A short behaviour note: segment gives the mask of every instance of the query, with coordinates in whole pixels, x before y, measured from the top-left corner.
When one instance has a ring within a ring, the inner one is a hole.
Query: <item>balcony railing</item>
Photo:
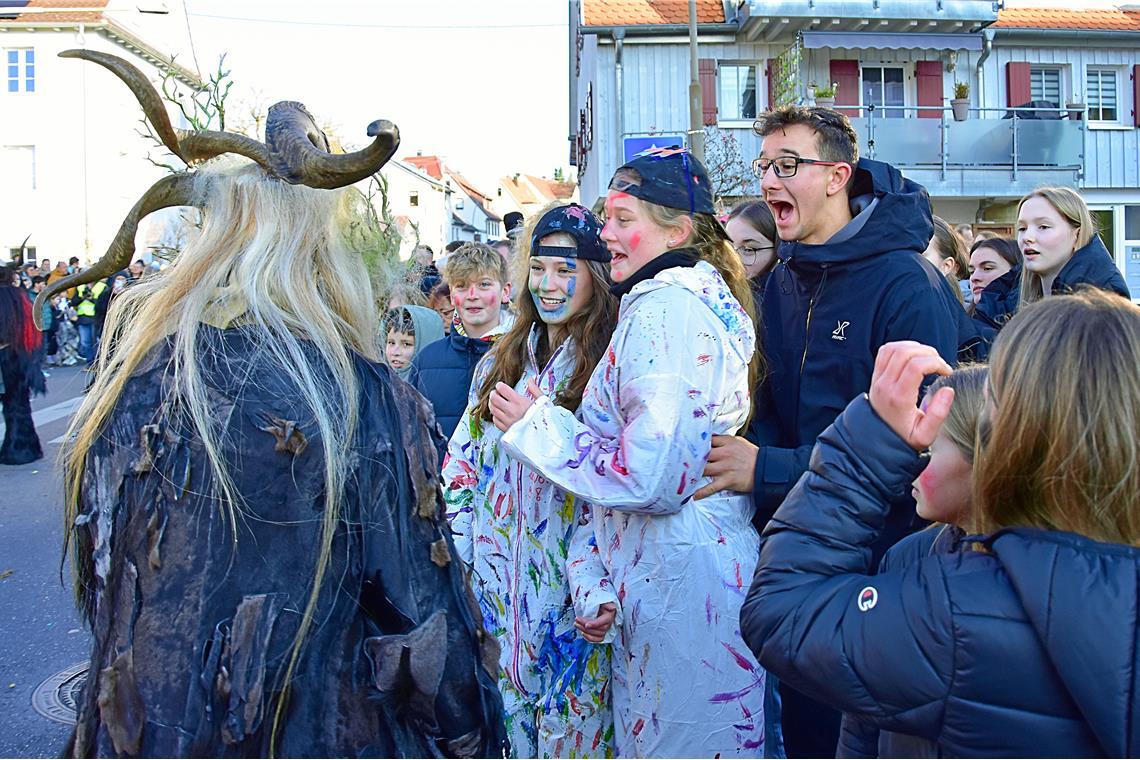
[[[921,108],[923,112],[940,111],[940,118],[916,118],[916,107],[871,106],[859,109],[867,115],[850,118],[851,122],[860,140],[860,155],[901,166],[940,170],[944,180],[949,169],[987,168],[1010,168],[1012,180],[1017,180],[1019,171],[1027,169],[1078,169],[1083,166],[1085,125],[1082,108],[969,108],[970,119],[954,121],[951,108]],[[888,117],[884,112],[899,114]]]

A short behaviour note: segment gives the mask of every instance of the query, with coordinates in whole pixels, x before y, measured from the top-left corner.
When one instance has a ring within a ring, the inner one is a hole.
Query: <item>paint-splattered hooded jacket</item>
[[[574,626],[575,614],[595,618],[599,604],[618,601],[599,558],[588,516],[589,507],[508,454],[500,444],[501,432],[489,421],[474,418],[479,393],[498,353],[492,350],[478,365],[471,387],[468,406],[449,443],[443,470],[444,496],[458,554],[471,569],[471,583],[482,612],[484,625],[502,644],[499,679],[514,754],[519,757],[579,756],[602,757],[611,751],[613,719],[609,698],[610,663],[609,646],[591,644],[578,636]],[[536,359],[538,328],[532,327],[524,373],[514,388],[522,394],[531,378],[551,398],[564,388],[575,369],[575,348],[569,337],[540,368]]]
[[[202,328],[201,377],[220,427],[220,446],[242,504],[232,522],[214,496],[216,486],[201,439],[171,397],[172,369],[170,343],[160,346],[128,381],[102,434],[87,453],[74,539],[86,588],[84,603],[94,634],[91,674],[77,712],[76,756],[209,757],[268,757],[278,695],[300,617],[309,597],[325,507],[325,457],[311,410],[301,401],[297,379],[266,358],[265,335],[255,330]],[[475,617],[460,563],[455,560],[439,494],[431,414],[424,400],[385,367],[355,356],[353,368],[360,386],[357,429],[327,574],[319,594],[308,639],[295,668],[275,747],[281,757],[500,756],[505,738],[493,675],[497,653]],[[331,373],[318,373],[320,387],[337,388]]]
[[[542,397],[503,437],[502,446],[561,488],[589,502],[596,543],[617,594],[619,611],[614,649],[614,707],[618,753],[624,756],[756,756],[763,743],[763,673],[748,654],[739,634],[738,617],[745,586],[757,559],[758,537],[750,522],[752,509],[749,496],[725,492],[698,502],[691,495],[709,480],[702,476],[714,434],[734,434],[744,424],[749,408],[748,362],[754,351],[754,326],[713,266],[700,260],[695,266],[670,268],[636,285],[622,301],[615,330],[605,357],[591,376],[577,417]]]
[[[799,482],[765,530],[761,562],[741,616],[744,635],[765,666],[796,689],[870,724],[914,738],[904,749],[913,757],[1133,757],[1140,753],[1137,634],[1140,629],[1140,548],[1097,542],[1071,533],[1024,528],[1002,530],[963,551],[916,558],[871,576],[871,548],[897,493],[908,491],[926,462],[879,418],[865,396],[859,396],[818,439],[809,473]]]

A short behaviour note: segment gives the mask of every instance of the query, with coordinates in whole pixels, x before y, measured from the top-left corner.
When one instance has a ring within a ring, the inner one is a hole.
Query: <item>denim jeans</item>
[[[92,364],[95,358],[95,324],[91,323],[77,323],[77,328],[79,340],[79,353],[88,365]]]

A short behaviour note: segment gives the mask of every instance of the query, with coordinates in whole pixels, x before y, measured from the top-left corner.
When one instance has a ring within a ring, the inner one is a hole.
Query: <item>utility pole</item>
[[[689,42],[691,77],[689,89],[689,113],[690,117],[689,132],[689,146],[692,153],[699,161],[704,162],[704,139],[702,111],[702,92],[699,78],[697,42],[697,23],[696,0],[689,0]]]

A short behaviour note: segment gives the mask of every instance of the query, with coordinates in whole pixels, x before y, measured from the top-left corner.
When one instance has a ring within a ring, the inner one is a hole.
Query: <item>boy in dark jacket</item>
[[[465,409],[470,385],[477,362],[491,347],[495,339],[509,328],[509,317],[501,307],[509,302],[511,289],[506,263],[499,253],[482,243],[468,243],[455,250],[447,259],[442,276],[449,286],[456,315],[450,333],[444,338],[425,347],[415,358],[411,372],[415,386],[433,405],[437,421],[445,437],[449,439]]]
[[[756,127],[763,140],[760,158],[754,163],[765,198],[776,220],[780,261],[766,283],[761,314],[765,355],[770,372],[758,393],[748,437],[715,436],[706,474],[715,480],[697,494],[698,499],[725,488],[754,493],[757,525],[762,528],[806,469],[814,441],[851,400],[868,389],[878,348],[889,341],[914,340],[933,346],[950,363],[955,362],[961,323],[967,321],[946,279],[921,256],[933,234],[932,212],[926,190],[885,163],[857,158],[857,137],[846,116],[829,109],[790,106],[762,115]],[[840,714],[781,685],[784,735],[788,757],[834,757]],[[911,529],[915,504],[909,496],[893,506],[874,558]]]

